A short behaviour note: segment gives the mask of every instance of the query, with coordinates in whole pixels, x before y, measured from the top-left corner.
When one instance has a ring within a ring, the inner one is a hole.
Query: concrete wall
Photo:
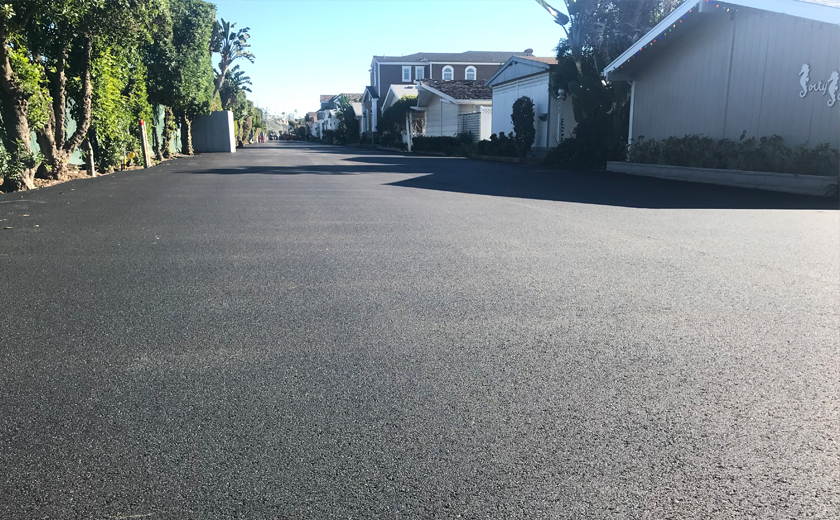
[[[838,177],[810,176],[778,173],[712,169],[616,162],[607,162],[607,171],[691,182],[714,184],[817,196],[835,196],[838,185]]]
[[[234,126],[233,113],[229,111],[219,111],[203,116],[198,116],[192,124],[192,143],[195,152],[204,153],[220,152],[225,153],[235,153],[236,147],[234,132]]]
[[[829,108],[830,93],[810,92],[805,98],[801,97],[800,74],[804,64],[809,64],[811,84],[828,83],[833,72],[840,70],[840,30],[837,26],[758,10],[740,9],[733,14],[699,13],[702,19],[691,31],[636,73],[633,138],[640,136],[657,139],[690,134],[701,134],[715,138],[738,139],[743,132],[756,137],[781,135],[788,145],[829,143],[836,148],[840,147],[840,100]]]

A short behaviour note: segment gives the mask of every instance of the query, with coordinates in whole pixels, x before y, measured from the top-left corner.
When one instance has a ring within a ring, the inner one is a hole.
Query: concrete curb
[[[691,182],[714,184],[824,197],[833,196],[840,180],[840,176],[832,177],[801,175],[780,173],[713,169],[620,162],[607,162],[607,171]]]

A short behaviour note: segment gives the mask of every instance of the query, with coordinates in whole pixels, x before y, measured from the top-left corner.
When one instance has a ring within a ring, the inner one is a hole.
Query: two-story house
[[[403,56],[373,56],[370,71],[370,85],[365,90],[362,100],[363,111],[362,122],[362,131],[370,139],[376,132],[378,120],[382,112],[381,102],[392,84],[412,84],[416,81],[425,79],[449,81],[454,80],[488,80],[504,62],[513,56],[532,56],[534,51],[527,49],[521,52],[470,51],[459,53],[419,53]]]

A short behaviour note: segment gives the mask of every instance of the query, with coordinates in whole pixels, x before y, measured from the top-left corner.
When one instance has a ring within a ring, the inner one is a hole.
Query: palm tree
[[[240,58],[244,58],[253,63],[256,57],[246,49],[251,46],[247,41],[250,37],[249,32],[250,28],[246,27],[236,32],[231,31],[236,25],[221,19],[221,23],[214,25],[214,32],[210,45],[211,51],[220,53],[221,57],[218,74],[216,80],[213,96],[214,100],[225,80],[230,65],[236,60]]]
[[[223,108],[227,108],[234,99],[237,91],[252,92],[248,85],[252,85],[250,77],[245,75],[244,71],[240,69],[238,64],[229,69],[227,73],[222,87],[219,91]]]

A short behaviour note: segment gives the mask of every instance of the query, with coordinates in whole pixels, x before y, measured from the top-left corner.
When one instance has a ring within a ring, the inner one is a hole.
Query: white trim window
[[[422,66],[416,66],[415,69],[415,80],[420,80],[424,79],[424,67]]]
[[[453,80],[454,78],[454,68],[448,65],[443,68],[442,79],[448,81]]]
[[[409,66],[402,66],[402,82],[407,83],[411,82],[411,67]]]
[[[468,66],[465,71],[465,80],[476,80],[476,67],[472,66]]]

